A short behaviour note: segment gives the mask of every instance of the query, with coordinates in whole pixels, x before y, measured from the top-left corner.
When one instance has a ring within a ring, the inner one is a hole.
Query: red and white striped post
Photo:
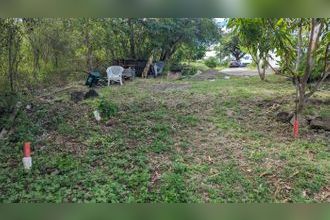
[[[25,144],[24,142],[24,146],[23,150],[24,156],[22,160],[24,168],[24,169],[29,170],[32,166],[31,149],[31,144],[30,142],[26,142]]]

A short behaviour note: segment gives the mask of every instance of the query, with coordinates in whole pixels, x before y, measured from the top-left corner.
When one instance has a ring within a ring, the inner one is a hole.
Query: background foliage
[[[118,59],[141,59],[145,60],[152,54],[155,60],[168,61],[172,59],[177,60],[194,60],[202,58],[207,47],[218,39],[218,27],[213,19],[205,18],[121,18],[83,18],[71,19],[29,18],[17,19],[11,18],[9,19],[0,19],[0,76],[3,88],[10,87],[12,91],[35,84],[43,80],[49,81],[51,76],[63,77],[73,73],[87,71],[97,67],[105,67],[111,65],[112,61]]]

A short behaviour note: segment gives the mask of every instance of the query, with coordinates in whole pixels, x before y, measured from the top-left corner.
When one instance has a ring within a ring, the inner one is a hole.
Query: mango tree
[[[312,18],[300,19],[282,19],[268,19],[264,27],[269,28],[274,33],[270,40],[274,46],[277,54],[281,57],[281,74],[289,76],[293,79],[294,84],[296,88],[297,97],[296,102],[296,113],[298,114],[303,110],[307,100],[319,89],[323,82],[330,75],[329,54],[329,45],[330,41],[329,26],[329,19]]]

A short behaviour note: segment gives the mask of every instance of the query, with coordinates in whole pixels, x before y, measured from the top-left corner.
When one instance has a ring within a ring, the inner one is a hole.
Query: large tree
[[[236,61],[240,61],[240,60],[246,53],[241,49],[241,45],[239,37],[236,33],[232,32],[225,34],[224,35],[221,39],[220,44],[221,44],[223,49],[223,53],[227,55],[232,55],[235,59]]]
[[[0,55],[6,56],[1,60],[5,61],[3,70],[6,71],[8,78],[11,92],[15,90],[15,79],[17,78],[17,74],[19,63],[21,60],[20,51],[21,53],[21,41],[22,37],[21,28],[21,23],[19,19],[9,18],[5,19],[1,19],[0,25],[1,33],[2,31],[0,42],[2,47]]]
[[[281,57],[281,74],[282,74],[292,77],[297,91],[296,109],[297,113],[301,112],[303,110],[307,100],[319,89],[323,82],[330,74],[329,56],[330,44],[329,23],[329,19],[321,19],[317,18],[305,19],[282,19],[267,19],[266,27],[273,31],[273,37],[270,39],[276,49],[277,55]],[[315,77],[317,81],[310,80]]]
[[[189,18],[161,18],[157,19],[144,19],[143,23],[147,28],[152,43],[151,45],[150,52],[153,51],[158,55],[159,59],[165,61],[171,58],[172,56],[181,45],[190,45],[192,48],[204,45],[209,45],[217,40],[219,32],[218,28],[215,22],[211,19],[197,18],[193,19]]]

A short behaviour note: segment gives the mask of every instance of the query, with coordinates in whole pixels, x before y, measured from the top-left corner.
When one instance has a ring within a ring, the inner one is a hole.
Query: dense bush
[[[177,63],[172,63],[169,68],[170,71],[177,72],[181,72],[182,76],[187,76],[196,74],[197,70],[197,68],[189,65]]]
[[[213,57],[211,57],[209,58],[204,61],[205,65],[209,67],[210,68],[214,68],[218,66],[219,62],[218,62],[217,58]]]
[[[118,109],[117,105],[109,100],[104,99],[106,98],[101,98],[101,99],[99,103],[98,108],[100,111],[103,117],[110,118],[110,117],[115,115],[118,111]]]
[[[188,76],[193,75],[197,73],[197,68],[192,66],[185,65],[182,70],[181,72],[183,76]]]

